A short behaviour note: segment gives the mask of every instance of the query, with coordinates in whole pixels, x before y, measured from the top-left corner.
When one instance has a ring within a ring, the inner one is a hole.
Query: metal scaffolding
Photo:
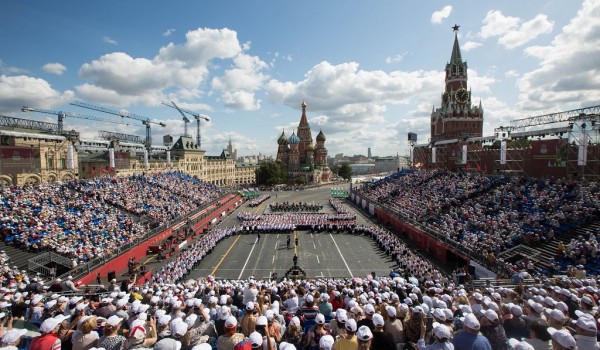
[[[43,133],[48,133],[65,136],[71,139],[75,139],[79,138],[79,133],[74,131],[69,131],[65,130],[59,131],[58,124],[51,123],[32,120],[27,119],[17,118],[6,116],[0,116],[0,127],[34,130],[39,131]]]
[[[111,141],[114,140],[124,141],[134,143],[142,144],[143,142],[142,138],[140,136],[121,133],[106,131],[99,131],[99,135],[102,139]]]

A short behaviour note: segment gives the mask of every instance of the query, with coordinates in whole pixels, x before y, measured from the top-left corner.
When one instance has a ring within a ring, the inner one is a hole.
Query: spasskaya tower
[[[481,137],[483,126],[483,109],[480,101],[478,106],[473,106],[471,98],[471,90],[468,84],[467,62],[463,61],[457,36],[459,27],[457,24],[453,27],[454,33],[454,42],[450,61],[446,64],[445,73],[445,87],[444,91],[441,95],[441,108],[433,107],[431,118],[431,143],[444,140],[462,139],[472,137]]]

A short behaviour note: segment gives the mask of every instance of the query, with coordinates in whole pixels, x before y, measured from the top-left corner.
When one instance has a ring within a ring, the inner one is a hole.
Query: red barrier
[[[437,259],[440,263],[445,264],[448,258],[447,256],[449,251],[466,260],[470,260],[468,257],[452,248],[439,241],[434,237],[430,236],[400,219],[376,206],[375,207],[375,212],[377,219],[384,225],[391,226],[394,232],[405,237],[418,247],[418,248]]]
[[[98,273],[100,273],[101,278],[105,278],[109,271],[115,271],[118,277],[127,269],[129,259],[133,257],[136,262],[145,257],[148,249],[151,245],[158,244],[174,232],[172,227],[146,241],[108,262],[104,265],[92,271],[87,275],[77,281],[83,285],[95,282]],[[219,202],[225,204],[205,217],[194,226],[194,236],[203,232],[210,224],[213,218],[222,219],[221,213],[224,212],[228,213],[235,208],[235,204],[243,197],[230,195]]]

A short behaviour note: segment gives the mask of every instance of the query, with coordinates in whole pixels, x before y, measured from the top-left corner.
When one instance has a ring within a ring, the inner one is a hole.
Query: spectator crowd
[[[310,349],[328,350],[335,349],[470,349],[500,350],[517,349],[560,349],[577,350],[598,349],[598,323],[600,316],[597,305],[600,294],[597,280],[572,278],[538,279],[532,285],[488,286],[476,290],[455,282],[403,247],[384,229],[373,227],[358,227],[354,233],[371,235],[382,247],[393,246],[387,252],[395,255],[404,268],[404,276],[393,271],[387,276],[368,275],[341,279],[320,278],[305,280],[218,280],[211,276],[187,280],[184,273],[176,274],[189,268],[211,251],[215,241],[235,233],[235,229],[214,230],[202,241],[144,284],[113,284],[96,294],[65,294],[49,292],[49,287],[53,285],[3,265],[3,275],[12,277],[3,281],[0,291],[0,347],[12,349],[176,349],[197,350],[264,349],[279,350]]]
[[[177,172],[114,178],[112,177],[73,181],[66,183],[45,183],[18,187],[14,186],[0,188],[0,198],[2,202],[0,209],[0,235],[6,243],[30,252],[52,251],[67,257],[84,262],[99,256],[111,254],[118,246],[128,243],[145,234],[148,228],[139,224],[140,216],[145,215],[151,218],[152,225],[157,226],[190,213],[222,195],[221,191],[214,186]]]
[[[533,179],[515,176],[490,176],[474,172],[459,173],[437,170],[408,172],[394,178],[387,178],[359,189],[358,194],[396,213],[400,216],[429,231],[460,243],[462,249],[471,256],[479,256],[484,259],[491,255],[497,256],[501,252],[520,244],[526,244],[534,247],[553,239],[556,235],[594,220],[600,213],[600,187],[597,182],[581,182],[571,179]],[[578,251],[595,254],[596,239],[594,234],[592,241],[567,253],[580,258]]]

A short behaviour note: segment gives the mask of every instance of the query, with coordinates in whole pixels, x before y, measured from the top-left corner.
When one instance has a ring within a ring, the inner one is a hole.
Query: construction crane
[[[178,107],[175,103],[171,101],[171,104],[164,102],[161,103],[164,105],[176,109],[181,113],[184,118],[184,124],[187,119],[184,114],[184,112],[190,114],[196,119],[197,123],[197,130],[196,141],[198,145],[199,149],[201,149],[201,137],[200,128],[201,120],[210,121],[209,117],[203,114],[199,114],[190,110],[183,108]],[[185,132],[187,136],[187,124],[186,124]]]
[[[92,120],[102,122],[120,124],[129,125],[128,123],[106,119],[94,116],[77,113],[71,112],[56,111],[52,110],[37,108],[27,107],[25,106],[21,108],[21,112],[35,112],[54,115],[58,116],[57,131],[60,134],[64,133],[64,117],[83,119]]]
[[[188,131],[188,125],[190,122],[190,121],[178,106],[172,101],[171,102],[172,106],[163,102],[162,103],[170,107],[174,107],[173,106],[179,111],[183,118],[184,124],[184,136],[188,137],[189,136]]]
[[[142,116],[132,113],[124,111],[120,111],[105,107],[95,105],[91,104],[81,101],[76,101],[69,103],[72,105],[88,109],[99,111],[105,113],[119,116],[123,118],[127,118],[136,120],[141,121],[146,128],[146,138],[145,145],[149,152],[152,144],[151,131],[151,124],[159,125],[162,127],[166,127],[166,124],[162,122],[157,122],[151,121],[149,117]]]

